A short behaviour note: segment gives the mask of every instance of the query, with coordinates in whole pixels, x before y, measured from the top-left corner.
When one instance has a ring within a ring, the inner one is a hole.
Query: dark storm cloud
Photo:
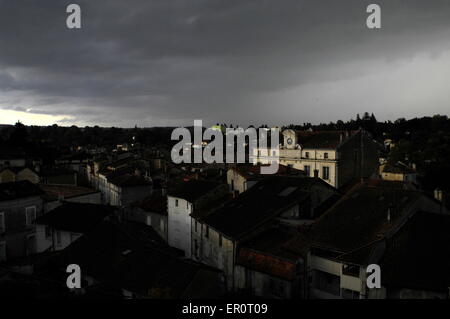
[[[449,67],[450,1],[376,1],[382,8],[382,30],[368,30],[365,25],[367,5],[374,1],[228,0],[161,0],[55,1],[0,0],[0,108],[15,110],[22,109],[32,113],[70,116],[63,122],[88,123],[123,126],[187,123],[193,118],[246,124],[327,121],[353,116],[355,112],[374,111],[381,119],[393,116],[413,116],[419,114],[426,97],[432,100],[426,111],[437,113],[448,108],[447,100],[441,94],[445,91],[426,84],[442,74],[442,81],[450,81]],[[65,7],[74,1],[82,7],[82,30],[68,30],[65,26]],[[419,74],[421,66],[425,68],[422,83],[411,82],[411,75]],[[429,73],[439,65],[443,73]]]

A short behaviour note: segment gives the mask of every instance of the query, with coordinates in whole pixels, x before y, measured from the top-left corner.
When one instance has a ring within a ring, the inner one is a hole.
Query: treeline
[[[431,189],[437,187],[450,190],[450,121],[447,116],[438,115],[407,120],[403,118],[392,121],[378,122],[374,114],[365,113],[345,122],[340,120],[326,124],[324,123],[316,125],[305,123],[301,125],[290,125],[286,128],[300,129],[327,130],[355,130],[363,128],[371,133],[375,139],[382,143],[387,139],[391,139],[396,146],[389,152],[388,159],[392,162],[399,161],[416,164],[424,188]],[[108,149],[124,143],[155,147],[170,148],[174,141],[170,141],[173,128],[136,128],[126,129],[113,127],[109,128],[102,128],[97,126],[80,128],[75,126],[68,127],[52,126],[26,126],[21,123],[17,123],[12,126],[0,126],[0,152],[8,148],[22,148],[30,155],[50,160],[74,150],[79,146],[99,146]]]
[[[114,148],[119,144],[132,144],[152,146],[156,147],[161,146],[168,145],[173,128],[138,128],[126,129],[113,127],[109,128],[103,128],[98,126],[81,128],[76,126],[66,127],[62,127],[57,125],[47,126],[26,126],[19,122],[12,126],[4,126],[0,128],[0,151],[11,149],[21,149],[25,151],[29,157],[35,156],[41,158],[50,162],[61,155],[66,154],[78,149],[78,147],[103,147],[108,150]]]

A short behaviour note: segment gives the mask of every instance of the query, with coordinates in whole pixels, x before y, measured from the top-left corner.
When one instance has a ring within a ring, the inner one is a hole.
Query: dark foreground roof
[[[157,234],[151,227],[137,223],[121,222],[111,220],[103,223],[88,234],[83,236],[63,251],[59,261],[62,265],[74,263],[79,265],[87,275],[91,276],[102,283],[114,287],[122,288],[140,295],[149,295],[156,298],[188,298],[208,297],[212,298],[220,293],[220,288],[218,280],[220,272],[214,269],[189,261],[181,259],[180,251],[169,246],[162,240],[157,239]]]
[[[24,181],[12,182],[4,183],[0,183],[0,201],[14,200],[17,199],[36,196],[42,195],[43,191],[37,186],[30,182],[26,180]]]
[[[311,186],[320,184],[324,187],[331,187],[320,179],[314,178],[279,176],[272,176],[259,182],[247,191],[242,193],[235,199],[227,203],[220,209],[204,218],[204,222],[223,234],[230,237],[238,237],[246,233],[260,224],[276,216],[284,210],[303,200],[309,199]]]
[[[438,291],[448,293],[448,288],[450,285],[450,275],[448,270],[450,269],[450,216],[424,212],[417,212],[405,225],[388,243],[387,250],[381,261],[380,266],[382,270],[382,280],[384,285],[393,288],[405,288],[429,291]]]
[[[65,202],[60,206],[40,217],[36,220],[36,224],[48,225],[55,229],[82,233],[86,233],[99,224],[108,216],[114,215],[115,208],[111,206],[94,204]]]
[[[357,263],[363,263],[375,247],[376,242],[384,238],[387,233],[396,229],[412,212],[408,207],[424,196],[422,193],[401,188],[394,188],[374,187],[366,184],[362,184],[355,187],[350,191],[322,216],[318,220],[314,227],[314,247],[335,252],[339,255]],[[390,219],[388,221],[388,211]]]

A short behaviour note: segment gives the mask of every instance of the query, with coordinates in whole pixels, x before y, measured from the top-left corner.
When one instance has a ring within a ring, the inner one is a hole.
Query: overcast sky
[[[206,125],[222,122],[244,125],[326,122],[354,118],[357,113],[372,112],[381,120],[450,113],[450,0],[329,1],[315,0],[92,0],[0,0],[0,123],[13,123],[19,119],[26,124],[38,124],[122,126],[193,125],[193,119],[203,119]],[[82,30],[69,30],[66,26],[66,6],[71,3],[80,4],[82,11]],[[368,30],[366,8],[369,3],[378,3],[382,10],[382,29]]]

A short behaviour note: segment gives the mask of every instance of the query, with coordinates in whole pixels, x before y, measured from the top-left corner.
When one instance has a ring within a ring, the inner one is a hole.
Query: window
[[[51,229],[50,226],[45,226],[45,238],[47,239],[51,237],[52,237]]]
[[[26,210],[26,226],[32,226],[33,223],[36,218],[36,207],[34,206],[30,207],[27,207]]]
[[[304,168],[305,173],[307,177],[310,177],[310,173],[311,169],[309,165],[305,165]]]
[[[223,237],[222,239],[222,234],[219,234],[219,246],[222,247]]]
[[[56,241],[57,245],[61,245],[62,240],[61,239],[61,231],[57,231],[56,234]]]
[[[322,176],[323,174],[322,178],[325,180],[329,180],[329,167],[325,167],[327,166],[323,167],[323,172]]]
[[[178,199],[176,199],[175,202],[175,206],[178,207]]]
[[[205,235],[206,238],[209,238],[209,226],[206,226]]]
[[[0,212],[0,233],[3,233],[5,230],[5,214],[4,212]]]
[[[259,149],[258,151],[258,157],[262,156],[261,155],[261,151]]]
[[[2,241],[4,242],[0,242],[0,261],[5,261],[6,259],[6,242]]]
[[[309,152],[305,152],[305,158],[309,158]]]
[[[327,159],[328,159],[328,154],[326,151],[324,154],[324,158]]]

